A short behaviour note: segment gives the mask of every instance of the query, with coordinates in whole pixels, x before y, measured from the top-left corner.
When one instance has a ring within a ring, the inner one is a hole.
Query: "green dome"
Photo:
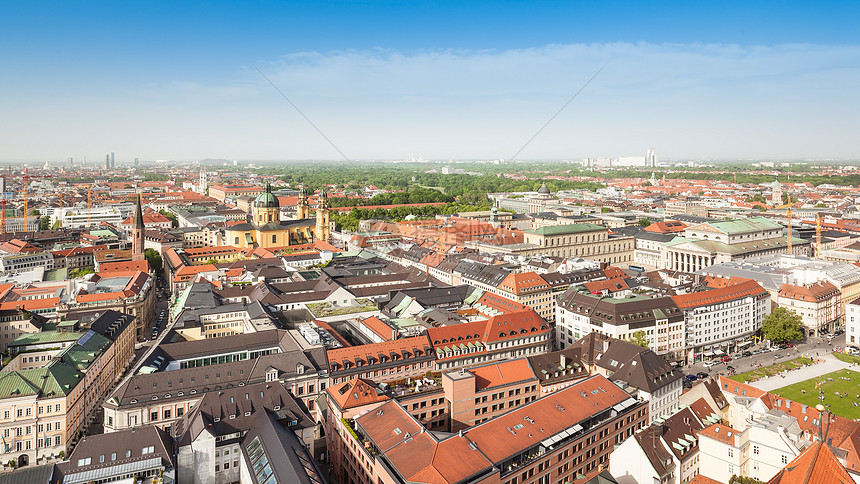
[[[279,208],[279,203],[278,198],[271,193],[271,188],[268,183],[264,192],[257,196],[253,203],[253,206],[259,208]]]

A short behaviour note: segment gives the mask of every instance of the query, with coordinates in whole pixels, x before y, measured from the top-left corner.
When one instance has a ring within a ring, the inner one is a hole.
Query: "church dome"
[[[536,193],[541,194],[549,194],[551,193],[545,183],[543,183]]]
[[[279,208],[279,203],[278,198],[271,193],[271,188],[268,183],[264,192],[257,196],[252,205],[257,208]]]

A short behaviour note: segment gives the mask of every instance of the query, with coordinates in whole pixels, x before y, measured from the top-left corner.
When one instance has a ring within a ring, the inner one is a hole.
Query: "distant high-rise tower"
[[[108,170],[110,169],[110,154],[106,154],[105,165],[105,169]]]
[[[144,223],[141,202],[141,195],[138,195],[135,207],[133,223],[131,232],[132,242],[132,261],[140,261],[145,260],[144,247]]]
[[[112,152],[110,154],[110,167],[111,169],[115,168],[115,154],[116,153]]]
[[[646,154],[646,167],[650,167],[652,168],[656,167],[656,164],[657,160],[655,152],[653,148],[649,148]]]
[[[201,169],[200,174],[198,188],[200,194],[204,195],[206,194],[207,186],[207,181],[205,169]]]
[[[135,157],[134,160],[134,166],[137,167],[139,163],[139,158]]]

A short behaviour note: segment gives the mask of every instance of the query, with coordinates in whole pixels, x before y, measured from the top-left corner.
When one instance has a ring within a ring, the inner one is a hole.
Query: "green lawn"
[[[849,370],[841,370],[787,386],[771,392],[793,401],[797,401],[813,407],[819,403],[819,391],[823,391],[823,404],[829,407],[831,412],[841,417],[853,419],[860,418],[860,406],[855,407],[854,402],[860,405],[860,398],[856,398],[860,391],[860,373]],[[815,386],[819,381],[823,382],[817,390]],[[842,377],[851,379],[851,381],[843,380]],[[837,392],[845,397],[841,397],[834,392]]]
[[[798,368],[813,363],[810,358],[803,357],[785,361],[768,366],[735,375],[730,378],[736,381],[746,383],[755,381],[768,376],[772,376],[787,370]]]
[[[860,364],[860,357],[846,354],[842,353],[835,352],[831,354],[841,361],[853,364]]]

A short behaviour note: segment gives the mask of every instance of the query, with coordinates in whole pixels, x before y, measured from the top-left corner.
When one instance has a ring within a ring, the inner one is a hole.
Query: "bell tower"
[[[327,198],[327,194],[323,188],[319,195],[318,204],[316,214],[316,229],[315,234],[317,240],[328,242],[330,234],[329,223],[329,210]]]
[[[308,203],[307,192],[305,188],[302,188],[300,192],[299,197],[296,213],[296,219],[301,220],[309,218],[309,207]]]
[[[144,245],[144,223],[141,204],[141,196],[138,194],[135,207],[133,223],[131,232],[132,242],[132,261],[140,261],[145,260]]]

